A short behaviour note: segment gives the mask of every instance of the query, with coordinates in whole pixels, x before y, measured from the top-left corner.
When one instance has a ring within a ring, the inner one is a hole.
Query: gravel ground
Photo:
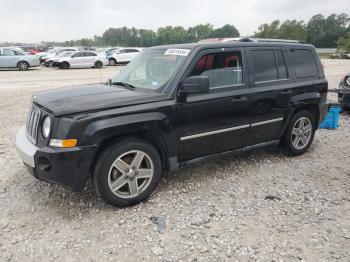
[[[107,67],[100,71],[92,69],[59,71],[44,68],[31,70],[27,72],[9,71],[0,72],[0,88],[2,96],[0,107],[0,261],[46,261],[50,260],[69,261],[243,261],[350,261],[350,163],[349,159],[350,131],[350,113],[343,113],[337,130],[321,130],[317,132],[314,143],[308,152],[299,157],[288,157],[276,147],[268,148],[228,159],[182,169],[163,178],[156,191],[147,202],[131,208],[121,209],[108,206],[97,198],[91,184],[81,193],[70,193],[59,187],[38,181],[28,175],[15,151],[14,142],[16,130],[25,122],[25,116],[32,92],[68,85],[98,82],[116,74],[120,67]],[[350,60],[323,60],[324,66],[331,89],[335,89],[341,77],[350,70]],[[329,97],[334,100],[337,93],[331,93]]]

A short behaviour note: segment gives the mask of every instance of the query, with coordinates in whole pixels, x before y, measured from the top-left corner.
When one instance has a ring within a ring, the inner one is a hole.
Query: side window
[[[84,55],[88,57],[95,56],[97,56],[95,53],[91,52],[85,52]]]
[[[238,52],[224,52],[212,53],[202,56],[198,61],[192,70],[189,76],[208,76],[209,80],[209,84],[210,88],[214,88],[228,86],[238,85],[243,83],[242,78],[243,78],[241,54],[237,51]]]
[[[78,57],[83,57],[84,56],[83,52],[79,52],[75,54],[72,56],[77,58]]]
[[[269,81],[278,79],[277,68],[276,62],[273,50],[255,50],[251,52],[253,60],[254,77],[254,81],[257,82]]]
[[[122,51],[121,49],[119,53],[126,53],[126,49],[122,49]]]
[[[13,51],[16,56],[20,56],[24,55],[24,54],[18,51],[14,50]]]
[[[296,78],[314,77],[318,76],[318,69],[316,63],[316,62],[312,53],[310,50],[296,49],[295,50],[291,50],[291,55],[293,59],[295,68]]]
[[[3,56],[13,56],[16,54],[11,50],[4,49],[3,52]]]

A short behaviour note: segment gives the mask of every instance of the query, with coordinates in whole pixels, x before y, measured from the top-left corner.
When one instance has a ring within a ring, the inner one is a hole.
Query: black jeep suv
[[[23,162],[37,179],[55,183],[74,191],[81,191],[90,177],[103,200],[113,205],[121,207],[135,204],[146,199],[155,188],[164,170],[173,171],[188,164],[239,153],[279,143],[292,155],[302,154],[310,147],[316,130],[328,111],[330,105],[326,103],[328,86],[320,61],[313,46],[281,41],[258,42],[246,40],[221,43],[200,43],[152,47],[143,51],[114,78],[105,84],[87,85],[39,92],[33,96],[27,122],[17,133],[16,144]]]

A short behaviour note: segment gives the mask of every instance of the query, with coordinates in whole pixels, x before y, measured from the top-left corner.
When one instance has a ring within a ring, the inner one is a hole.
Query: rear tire
[[[99,157],[95,166],[93,174],[93,179],[97,192],[105,202],[117,207],[125,207],[134,205],[146,200],[154,190],[160,179],[162,172],[161,160],[158,152],[153,146],[142,140],[135,138],[130,138],[121,141],[104,150]]]
[[[21,61],[17,63],[17,68],[21,71],[27,71],[29,69],[29,65],[28,63],[24,61]]]
[[[288,126],[282,142],[284,147],[286,151],[292,155],[300,155],[307,151],[311,145],[313,140],[316,128],[315,120],[313,115],[309,111],[303,110],[296,113],[292,118]]]
[[[94,65],[94,67],[98,69],[101,68],[102,68],[103,65],[101,61],[96,61]]]

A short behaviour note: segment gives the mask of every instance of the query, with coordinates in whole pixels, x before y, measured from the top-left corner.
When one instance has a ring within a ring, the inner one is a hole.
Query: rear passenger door
[[[282,47],[254,47],[246,49],[249,62],[249,68],[250,74],[249,78],[251,93],[251,102],[249,110],[251,125],[249,136],[250,145],[277,140],[283,125],[283,122],[287,115],[287,110],[290,99],[295,91],[292,84],[292,73],[287,62],[286,50]]]

